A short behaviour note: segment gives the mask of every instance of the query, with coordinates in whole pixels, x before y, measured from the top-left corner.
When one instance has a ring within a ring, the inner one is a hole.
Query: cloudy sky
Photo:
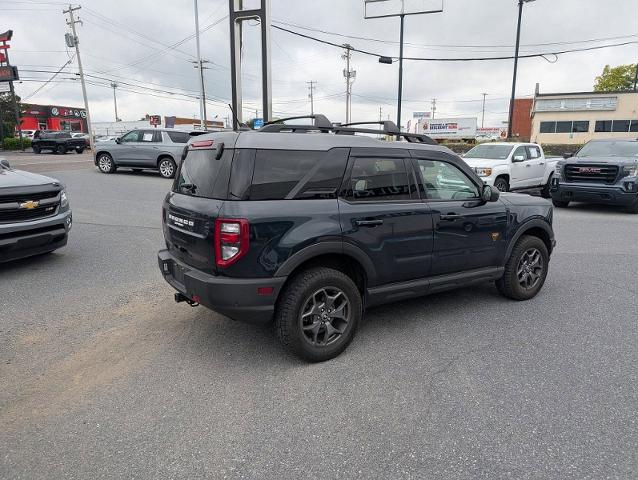
[[[199,116],[197,71],[192,64],[195,54],[193,0],[84,0],[78,14],[84,25],[78,26],[83,64],[88,80],[89,103],[94,121],[114,121],[112,80],[119,83],[117,94],[120,119],[136,120],[147,114]],[[77,61],[65,47],[64,35],[68,30],[61,2],[0,0],[1,30],[14,29],[10,63],[19,66],[23,82],[16,85],[18,94],[31,103],[82,106],[82,97],[77,75]],[[445,0],[444,13],[406,17],[405,56],[435,58],[469,58],[513,55],[517,13],[517,0]],[[405,61],[403,123],[416,111],[430,110],[431,99],[437,98],[437,117],[481,116],[481,93],[487,93],[486,126],[500,126],[506,120],[513,64],[512,60],[459,62]],[[523,53],[540,53],[625,42],[638,41],[638,0],[538,0],[525,5],[521,40]],[[346,112],[343,50],[274,29],[272,33],[273,108],[277,116],[309,113],[307,81],[317,81],[315,111],[324,113],[333,121],[343,121]],[[271,0],[273,24],[339,44],[348,43],[359,49],[389,56],[398,56],[399,18],[364,20],[362,0]],[[519,67],[518,96],[531,96],[538,82],[541,92],[589,91],[605,64],[613,65],[638,62],[638,43],[613,48],[521,60]],[[209,117],[227,117],[230,94],[228,0],[199,0],[202,57],[210,62],[205,70]],[[376,57],[354,52],[351,65],[358,72],[353,88],[353,121],[378,119],[380,107],[384,117],[395,119],[398,64],[380,65]],[[261,101],[258,26],[251,22],[245,26],[243,72],[245,119],[253,116]],[[43,84],[71,58],[71,62],[49,84]],[[442,0],[408,0],[429,7]]]

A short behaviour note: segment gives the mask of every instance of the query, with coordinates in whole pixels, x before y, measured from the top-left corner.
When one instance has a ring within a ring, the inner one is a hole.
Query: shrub
[[[5,150],[21,150],[21,145],[19,138],[7,137],[2,142],[2,148]],[[31,147],[31,140],[27,138],[23,138],[24,148],[26,149]]]

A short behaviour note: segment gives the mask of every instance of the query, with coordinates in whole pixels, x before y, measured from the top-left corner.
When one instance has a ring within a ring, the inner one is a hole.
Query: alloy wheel
[[[523,253],[517,266],[517,275],[519,283],[523,288],[529,290],[534,288],[541,280],[543,272],[544,264],[542,256],[539,250],[535,248],[530,248]]]
[[[161,175],[167,178],[169,178],[173,176],[174,170],[173,162],[169,160],[163,160],[160,164],[159,168]]]
[[[334,343],[345,331],[351,319],[352,311],[350,301],[343,291],[335,287],[325,287],[315,292],[304,302],[299,319],[301,329],[305,340],[314,346],[323,347]]]
[[[106,155],[104,155],[99,158],[98,164],[101,171],[106,173],[110,172],[110,171],[112,167],[112,161],[110,157]]]

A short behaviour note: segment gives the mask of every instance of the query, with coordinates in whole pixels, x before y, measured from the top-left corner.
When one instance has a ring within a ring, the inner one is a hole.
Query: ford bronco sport
[[[236,320],[273,321],[279,337],[289,351],[309,361],[323,361],[337,356],[351,342],[365,308],[484,281],[494,281],[501,294],[518,301],[533,298],[544,284],[554,240],[550,201],[521,194],[502,194],[483,182],[462,159],[426,136],[401,132],[392,122],[376,122],[382,129],[363,128],[358,124],[333,126],[323,115],[312,116],[315,125],[267,124],[258,131],[240,131],[209,134],[191,140],[163,206],[163,230],[167,247],[158,254],[159,267],[167,282],[176,289],[175,300],[205,306]],[[371,135],[392,135],[405,141],[381,141]]]

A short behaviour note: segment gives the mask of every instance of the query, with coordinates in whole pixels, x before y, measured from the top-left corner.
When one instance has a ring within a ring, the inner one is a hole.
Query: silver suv
[[[173,179],[183,151],[190,137],[189,132],[176,130],[162,129],[139,129],[131,131],[112,141],[97,143],[94,163],[102,173],[113,173],[120,167],[131,168],[135,171],[146,169],[158,170],[161,176]]]

